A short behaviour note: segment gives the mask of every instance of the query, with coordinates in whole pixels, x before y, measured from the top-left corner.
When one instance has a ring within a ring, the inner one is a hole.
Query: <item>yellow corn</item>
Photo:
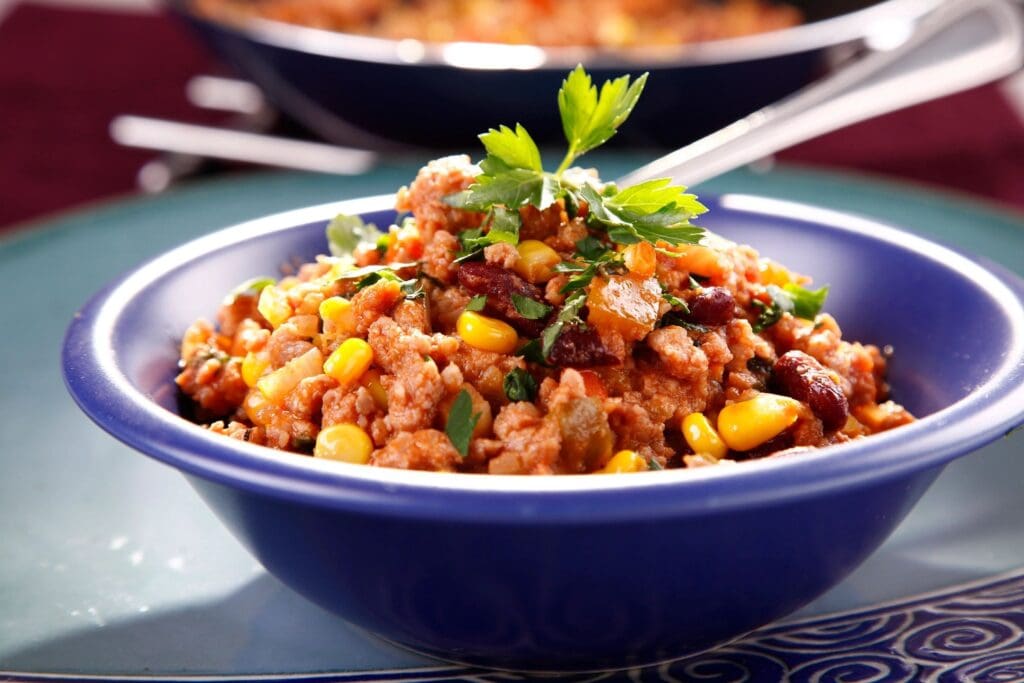
[[[368,370],[374,359],[373,350],[365,340],[358,338],[351,338],[346,340],[332,352],[323,365],[323,372],[336,380],[343,385],[356,381]]]
[[[285,292],[277,286],[270,285],[262,289],[257,306],[259,312],[275,329],[290,317],[293,313]]]
[[[800,403],[794,399],[784,396],[766,393],[761,393],[751,399],[729,405],[722,409],[718,418],[718,432],[729,448],[739,451],[745,451],[756,447],[775,437],[796,422],[800,413]]]
[[[387,410],[388,406],[388,397],[385,389],[381,381],[381,375],[378,370],[371,368],[364,373],[361,384],[368,390],[376,405],[382,410]]]
[[[655,274],[657,262],[657,256],[653,245],[648,242],[641,242],[627,246],[624,250],[623,254],[625,266],[633,274],[643,277],[649,277]]]
[[[612,457],[604,467],[600,471],[603,473],[628,473],[646,471],[648,467],[646,460],[634,451],[630,450],[621,450]]]
[[[768,259],[761,259],[758,264],[761,284],[773,284],[777,286],[782,286],[793,281],[790,271],[782,265]]]
[[[554,267],[561,262],[561,258],[555,250],[543,242],[536,240],[523,240],[517,247],[519,256],[512,269],[525,279],[532,283],[546,282],[554,275]]]
[[[247,386],[251,388],[256,386],[257,382],[269,365],[269,360],[265,354],[259,354],[252,352],[248,352],[242,361],[241,372],[243,380]]]
[[[321,373],[323,361],[322,353],[315,347],[305,353],[289,361],[282,367],[259,378],[256,383],[257,387],[266,398],[275,403],[279,403],[305,378],[315,376]]]
[[[726,456],[728,448],[723,440],[704,414],[697,412],[687,415],[682,422],[682,431],[685,439],[695,454],[707,456],[716,460],[720,460]]]
[[[373,450],[373,442],[367,433],[357,425],[350,423],[339,423],[325,428],[318,434],[314,450],[314,457],[340,461],[356,464],[366,464],[369,460]]]
[[[324,331],[326,335],[352,334],[356,328],[353,305],[350,300],[336,296],[325,299],[319,306],[319,314],[324,322]]]
[[[468,344],[478,349],[500,353],[511,353],[516,347],[518,340],[518,336],[514,328],[504,322],[469,311],[464,311],[457,320],[457,333]]]

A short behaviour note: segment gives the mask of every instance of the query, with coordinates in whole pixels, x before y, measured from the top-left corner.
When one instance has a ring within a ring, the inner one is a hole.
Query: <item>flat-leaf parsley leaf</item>
[[[470,440],[474,429],[482,413],[472,414],[472,400],[467,390],[462,388],[451,407],[446,424],[445,432],[453,445],[462,457],[466,457]]]

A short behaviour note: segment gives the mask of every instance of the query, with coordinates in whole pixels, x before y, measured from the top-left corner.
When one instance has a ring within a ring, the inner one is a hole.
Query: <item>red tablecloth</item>
[[[116,114],[129,112],[183,120],[216,121],[217,115],[197,111],[186,103],[182,89],[190,76],[214,69],[212,60],[184,29],[166,16],[21,4],[0,22],[0,227],[98,199],[134,191],[135,172],[151,154],[119,148],[111,142],[106,127]],[[782,159],[902,177],[964,191],[1024,208],[1024,124],[994,85],[867,122],[799,146],[781,155]]]

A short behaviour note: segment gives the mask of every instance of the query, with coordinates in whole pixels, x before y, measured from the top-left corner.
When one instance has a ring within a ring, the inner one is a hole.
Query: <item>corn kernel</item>
[[[724,458],[728,452],[728,448],[715,429],[704,414],[697,412],[687,415],[682,422],[682,431],[686,441],[695,454],[705,456],[717,460]]]
[[[387,393],[381,381],[381,374],[376,368],[371,368],[364,373],[361,381],[362,385],[368,390],[378,408],[382,410],[387,410],[388,406],[388,398]]]
[[[603,473],[628,473],[646,471],[648,467],[646,460],[634,451],[630,450],[621,450],[612,457],[600,471]]]
[[[503,353],[510,353],[515,349],[518,342],[518,336],[514,328],[504,322],[470,311],[464,311],[457,320],[457,333],[469,345],[481,350]]]
[[[799,416],[801,403],[789,397],[766,393],[761,393],[751,399],[729,405],[722,409],[718,418],[718,432],[728,447],[738,451],[746,451],[756,447],[770,440],[795,423]]]
[[[561,262],[561,258],[555,250],[543,242],[536,240],[523,240],[517,247],[519,256],[512,269],[525,279],[532,283],[538,283],[548,281],[554,274],[554,267]]]
[[[259,312],[275,329],[289,318],[293,312],[285,292],[277,286],[270,285],[262,288],[257,306]]]
[[[342,297],[334,296],[326,299],[320,304],[318,312],[324,323],[324,332],[328,335],[351,335],[355,330],[356,324],[352,302]]]
[[[321,373],[323,361],[322,353],[315,347],[305,353],[289,361],[282,367],[259,378],[256,383],[257,388],[266,398],[275,403],[279,403],[305,378],[315,376]]]
[[[269,360],[265,354],[259,354],[252,352],[248,352],[242,361],[241,372],[243,380],[247,386],[251,388],[256,386],[257,382],[269,365]]]
[[[372,440],[366,432],[357,425],[350,423],[339,423],[325,428],[318,434],[313,453],[314,457],[346,462],[354,464],[366,464],[369,460],[374,448]]]
[[[356,381],[368,370],[374,359],[373,350],[365,340],[358,338],[351,338],[346,340],[332,352],[323,365],[323,372],[336,380],[343,385]]]
[[[641,277],[649,277],[654,275],[657,262],[657,256],[653,245],[648,242],[638,242],[638,243],[627,246],[623,252],[624,262],[627,269],[632,273]]]

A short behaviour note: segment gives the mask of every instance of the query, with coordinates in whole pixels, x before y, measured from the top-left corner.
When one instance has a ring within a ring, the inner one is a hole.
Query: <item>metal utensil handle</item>
[[[1020,9],[1009,0],[949,0],[921,18],[904,41],[893,49],[873,51],[849,66],[776,103],[758,111],[710,135],[627,174],[618,182],[627,185],[658,177],[669,177],[687,185],[693,185],[808,139],[875,116],[978,86],[1012,73],[1024,63],[1024,25]]]
[[[345,148],[321,143],[282,138],[236,130],[121,114],[110,123],[110,135],[121,145],[229,160],[246,162],[315,172],[351,175],[365,172],[377,162],[377,155],[369,151]]]

